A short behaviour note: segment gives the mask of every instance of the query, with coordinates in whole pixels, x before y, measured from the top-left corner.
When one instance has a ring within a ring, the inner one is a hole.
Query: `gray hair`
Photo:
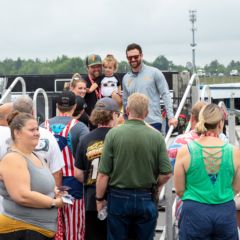
[[[31,98],[27,95],[23,95],[18,97],[17,97],[13,104],[13,111],[17,111],[19,112],[32,114],[33,112],[33,102]]]
[[[127,107],[129,112],[130,113],[132,117],[143,118],[147,117],[144,115],[148,113],[149,100],[147,96],[143,94],[139,93],[134,93],[128,97]]]

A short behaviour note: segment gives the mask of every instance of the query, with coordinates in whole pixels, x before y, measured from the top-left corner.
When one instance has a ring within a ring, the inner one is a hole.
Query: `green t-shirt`
[[[235,172],[234,170],[233,155],[233,146],[230,144],[225,144],[222,146],[203,146],[196,142],[195,140],[188,144],[191,157],[189,168],[186,173],[186,187],[182,200],[192,200],[203,203],[210,204],[219,204],[227,202],[234,199],[234,192],[232,186],[233,181]],[[214,150],[212,154],[209,154],[209,148]],[[219,167],[215,170],[216,163],[219,163]],[[213,170],[214,174],[210,174],[209,170]],[[204,158],[206,159],[204,162]]]
[[[173,172],[168,157],[165,142],[161,133],[147,126],[143,121],[135,120],[127,120],[124,124],[110,130],[106,136],[102,155],[99,167],[99,172],[110,176],[109,185],[113,187],[124,188],[151,188],[154,183],[155,185],[159,174],[167,174]]]

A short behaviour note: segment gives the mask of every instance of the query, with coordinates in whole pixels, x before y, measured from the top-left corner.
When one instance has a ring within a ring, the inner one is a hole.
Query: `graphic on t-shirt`
[[[89,145],[87,149],[86,155],[88,160],[90,164],[90,166],[89,171],[87,176],[87,180],[86,184],[89,185],[95,184],[96,183],[97,173],[100,157],[101,157],[103,149],[103,141],[98,141]]]
[[[110,97],[112,94],[114,90],[117,94],[118,93],[118,89],[117,84],[118,86],[118,80],[114,77],[106,77],[102,79],[101,84],[101,95],[104,97]]]
[[[49,140],[45,138],[40,138],[38,144],[35,148],[34,151],[38,152],[40,151],[47,152],[49,149]]]
[[[65,129],[67,125],[61,124],[52,124],[51,127],[51,131],[52,131],[54,136],[57,141],[58,144],[61,151],[67,146],[69,147],[72,152],[72,146],[70,133],[69,131],[67,136],[62,136],[61,132]]]
[[[63,151],[63,150],[68,144],[67,138],[56,134],[54,134],[55,139],[56,139],[58,144],[61,151]]]

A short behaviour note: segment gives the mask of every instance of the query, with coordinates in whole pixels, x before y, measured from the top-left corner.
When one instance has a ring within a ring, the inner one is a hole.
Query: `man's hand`
[[[104,201],[96,201],[96,205],[97,209],[98,212],[102,210],[107,204],[106,200],[102,200]]]
[[[178,120],[175,118],[171,118],[171,120],[170,118],[168,122],[169,128],[172,124],[174,127],[175,128],[176,128],[178,124]]]

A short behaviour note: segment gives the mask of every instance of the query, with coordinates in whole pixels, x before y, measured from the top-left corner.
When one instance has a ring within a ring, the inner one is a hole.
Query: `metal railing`
[[[41,88],[39,88],[34,92],[33,99],[33,109],[34,117],[37,118],[37,97],[39,93],[42,93],[44,98],[45,106],[45,120],[48,119],[49,119],[49,105],[48,98],[47,94],[45,90]]]
[[[205,102],[210,103],[211,103],[212,99],[210,87],[208,85],[204,85],[201,91],[200,97],[200,101],[205,101],[206,95],[207,92],[207,96],[208,100]],[[188,125],[185,131],[188,132],[186,131],[190,131],[191,127],[191,122],[189,121]]]
[[[22,95],[26,95],[26,84],[23,78],[22,77],[18,77],[16,78],[15,78],[11,85],[9,87],[4,93],[0,100],[0,104],[4,103],[4,101],[12,91],[15,86],[18,82],[21,82],[22,86]]]
[[[165,225],[162,227],[157,226],[157,231],[159,230],[163,232],[158,240],[166,240],[164,239],[170,240],[174,239],[175,233],[174,223],[176,222],[175,213],[176,201],[176,197],[172,206],[172,190],[173,182],[172,184],[172,177],[165,185],[162,190],[158,199],[162,200],[165,196],[166,204],[166,208]],[[223,101],[219,102],[218,106],[222,108],[225,112],[229,112],[228,116],[229,126],[229,142],[235,145],[235,140],[234,136],[236,136],[240,147],[240,138],[238,133],[236,129],[231,126],[235,126],[235,117],[233,105],[233,97],[230,100],[230,113],[227,109]],[[177,118],[182,110],[184,104],[191,87],[192,87],[193,82],[198,75],[193,75],[189,82],[188,86],[185,91],[184,95],[180,103],[174,118]],[[198,99],[205,102],[206,94],[207,92],[208,101],[206,102],[211,103],[211,92],[209,86],[205,84],[201,91],[201,95],[198,94]],[[169,130],[165,139],[165,142],[168,143],[174,127],[172,125]],[[190,130],[191,125],[189,123],[186,131]],[[200,89],[198,87],[198,92]]]
[[[0,78],[0,92],[2,95],[5,91],[7,86],[8,80],[6,77],[2,77],[4,78]]]
[[[166,223],[161,230],[162,230],[162,233],[160,238],[161,240],[166,239],[170,240],[173,239],[173,235],[174,233],[173,229],[173,225],[175,221],[174,209],[172,208],[175,206],[175,202],[172,207],[172,203],[172,177],[163,187],[161,192],[159,198],[161,201],[165,196],[166,204],[166,210],[165,223]],[[197,74],[193,74],[190,79],[181,101],[174,117],[174,118],[178,119],[179,116],[182,110],[189,93],[192,87],[194,80],[196,80],[198,86],[199,84],[199,79]],[[169,140],[174,128],[173,126],[170,126],[169,130],[165,138],[165,143],[168,143]],[[157,226],[158,230],[159,226]],[[199,90],[199,85],[198,88]],[[199,97],[199,92],[198,95]]]
[[[174,117],[174,118],[178,119],[179,116],[182,110],[188,95],[189,94],[194,81],[195,80],[196,80],[198,84],[199,79],[197,74],[193,74],[189,81],[188,85],[185,91],[181,101]],[[165,142],[166,144],[169,140],[174,128],[175,127],[171,126],[170,127],[165,138]]]

